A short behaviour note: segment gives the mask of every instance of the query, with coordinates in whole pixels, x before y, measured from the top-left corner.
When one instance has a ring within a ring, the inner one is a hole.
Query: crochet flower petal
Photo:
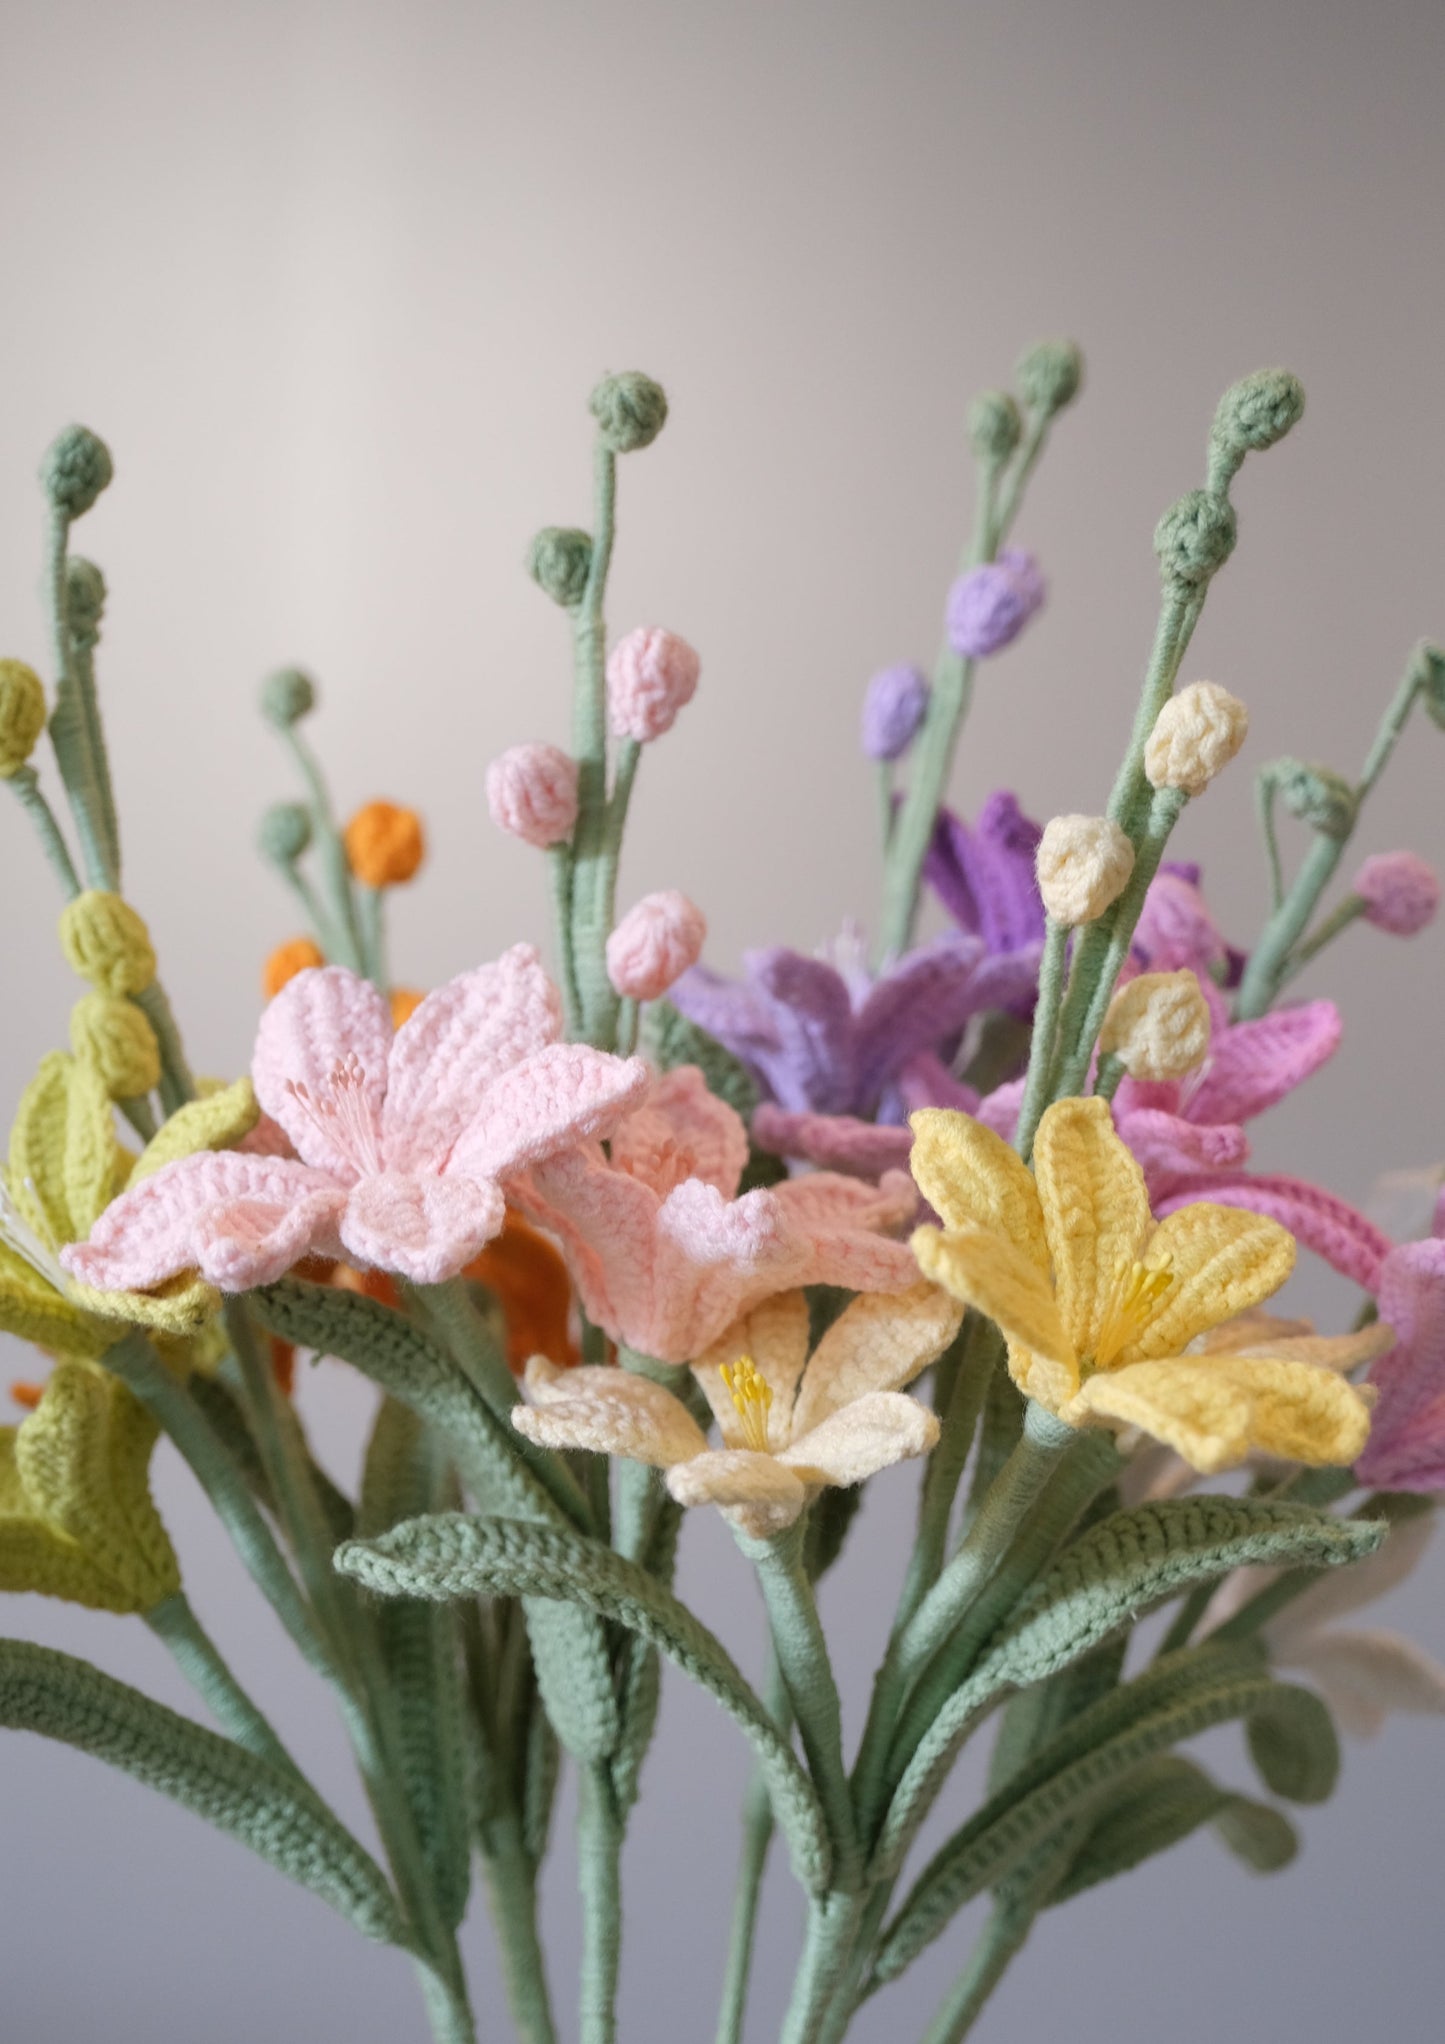
[[[755,1110],[751,1123],[753,1139],[760,1148],[778,1155],[801,1160],[821,1168],[874,1182],[888,1169],[907,1169],[914,1140],[909,1129],[879,1126],[850,1116],[791,1112],[766,1102]]]
[[[803,1482],[777,1458],[767,1454],[726,1448],[708,1451],[668,1470],[666,1483],[676,1502],[689,1507],[711,1502],[722,1507],[740,1528],[756,1537],[766,1537],[797,1521],[808,1499]]]
[[[796,1439],[780,1459],[808,1484],[853,1485],[897,1462],[929,1452],[937,1441],[940,1429],[938,1417],[914,1399],[896,1392],[873,1392],[851,1402]]]
[[[513,1407],[513,1424],[528,1438],[542,1446],[585,1449],[627,1458],[664,1468],[706,1452],[706,1437],[686,1409],[667,1389],[633,1372],[613,1366],[559,1369],[538,1356],[527,1364],[526,1387],[533,1404]]]
[[[944,1231],[924,1226],[913,1233],[910,1245],[924,1274],[967,1305],[971,1305],[996,1324],[1009,1341],[1076,1372],[1076,1358],[1057,1309],[1052,1288],[1043,1270],[1002,1236],[985,1228],[963,1227]]]
[[[365,1168],[357,1157],[356,1126],[375,1137],[387,1088],[392,1029],[388,1004],[371,983],[340,967],[309,968],[292,978],[262,1012],[252,1062],[252,1078],[262,1110],[283,1129],[302,1161],[348,1184]],[[347,1078],[343,1111],[336,1090],[336,1079],[354,1058],[354,1077]]]
[[[1241,1123],[1273,1106],[1324,1064],[1339,1046],[1342,1024],[1334,1002],[1316,1000],[1235,1024],[1215,1035],[1208,1064],[1190,1103],[1190,1118],[1200,1122]]]
[[[657,1079],[644,1105],[630,1115],[611,1141],[612,1165],[644,1183],[663,1198],[687,1178],[699,1179],[731,1198],[735,1193],[748,1159],[748,1132],[739,1114],[709,1090],[703,1073],[695,1066],[679,1066]]]
[[[447,1174],[479,1179],[506,1178],[528,1165],[582,1141],[609,1136],[626,1113],[642,1100],[653,1080],[647,1065],[639,1059],[624,1060],[582,1044],[555,1044],[527,1056],[487,1085],[474,1118],[462,1129],[450,1151],[437,1151],[435,1166]]]
[[[146,1290],[186,1269],[200,1268],[209,1281],[228,1291],[271,1280],[250,1275],[252,1268],[270,1268],[273,1242],[278,1254],[299,1242],[288,1261],[295,1261],[343,1204],[344,1192],[328,1175],[298,1162],[236,1152],[200,1152],[170,1164],[119,1198],[100,1216],[87,1242],[62,1250],[61,1262],[78,1280],[103,1291]]]
[[[521,943],[504,953],[496,962],[466,973],[426,996],[397,1034],[390,1058],[383,1122],[385,1157],[392,1168],[440,1167],[460,1135],[483,1109],[487,1090],[508,1070],[560,1038],[560,1000],[533,947]]]
[[[731,980],[703,966],[694,966],[680,976],[668,992],[669,1003],[750,1067],[756,1065],[759,1058],[777,1052],[780,1046],[777,1030],[768,1005],[751,986]]]
[[[747,972],[769,1004],[780,1047],[763,1067],[774,1096],[783,1107],[831,1112],[848,1110],[856,1100],[853,1008],[845,980],[831,965],[790,950],[779,948],[745,954]]]
[[[353,1263],[391,1271],[419,1284],[435,1284],[457,1275],[501,1228],[505,1218],[505,1200],[494,1183],[453,1175],[443,1178],[417,1178],[393,1172],[362,1180],[349,1194],[340,1223],[340,1240]]]
[[[1318,1686],[1340,1726],[1357,1737],[1377,1733],[1389,1713],[1445,1715],[1445,1670],[1413,1642],[1386,1630],[1329,1631],[1297,1642],[1275,1657],[1280,1665],[1306,1673]]]
[[[745,1444],[741,1418],[720,1372],[724,1366],[731,1368],[744,1356],[750,1358],[774,1395],[768,1411],[768,1441],[775,1448],[786,1444],[792,1433],[794,1400],[799,1379],[808,1360],[810,1329],[806,1295],[798,1288],[767,1297],[735,1321],[691,1364],[694,1376],[707,1399],[725,1444],[732,1447]]]
[[[889,1102],[896,1098],[906,1116],[927,1107],[941,1107],[972,1114],[979,1108],[980,1097],[975,1088],[956,1078],[947,1065],[933,1052],[926,1051],[913,1056],[897,1075]]]
[[[916,1280],[916,1270],[909,1246],[888,1234],[912,1222],[917,1212],[917,1195],[911,1179],[899,1172],[886,1173],[876,1188],[832,1173],[816,1172],[780,1184],[767,1193],[792,1241],[800,1247],[803,1271],[796,1282],[838,1286],[855,1292],[904,1290]]]
[[[1115,1131],[1108,1101],[1095,1097],[1061,1100],[1044,1112],[1034,1142],[1034,1170],[1054,1272],[1058,1310],[1074,1351],[1081,1356],[1095,1356],[1118,1293],[1119,1281],[1138,1258],[1152,1222],[1141,1168]]]
[[[1142,1254],[1150,1268],[1168,1268],[1173,1282],[1136,1338],[1127,1344],[1121,1354],[1129,1362],[1178,1354],[1199,1334],[1254,1307],[1278,1290],[1293,1270],[1296,1249],[1289,1232],[1263,1216],[1224,1206],[1194,1202],[1170,1214],[1149,1237]]]
[[[1369,1410],[1357,1391],[1331,1374],[1300,1364],[1241,1359],[1172,1357],[1094,1374],[1083,1386],[1064,1416],[1075,1422],[1091,1416],[1138,1427],[1175,1449],[1193,1468],[1210,1475],[1239,1464],[1253,1449],[1312,1465],[1339,1466],[1353,1461],[1368,1432]]]
[[[938,1287],[925,1281],[897,1295],[860,1295],[826,1331],[806,1370],[792,1416],[795,1439],[867,1393],[899,1391],[942,1353],[960,1326],[964,1305]]]
[[[509,1192],[533,1222],[557,1236],[589,1319],[642,1354],[659,1355],[648,1338],[657,1261],[656,1231],[659,1201],[650,1189],[624,1172],[611,1170],[598,1145],[590,1144],[557,1154],[511,1182]]]
[[[1249,1139],[1241,1126],[1230,1124],[1196,1124],[1174,1113],[1150,1107],[1130,1107],[1116,1097],[1115,1109],[1118,1132],[1140,1164],[1151,1193],[1158,1198],[1199,1174],[1241,1167],[1249,1155]]]
[[[102,1355],[116,1337],[116,1330],[96,1323],[30,1266],[0,1243],[0,1331],[54,1352],[94,1359]]]
[[[1190,1200],[1245,1208],[1272,1218],[1339,1272],[1369,1291],[1376,1289],[1383,1261],[1393,1247],[1388,1237],[1356,1209],[1325,1190],[1289,1176],[1240,1172],[1236,1174],[1201,1174],[1184,1187],[1159,1200],[1158,1212],[1170,1215]]]
[[[921,1110],[910,1119],[914,1140],[911,1162],[912,1174],[922,1194],[947,1227],[976,1227],[1002,1235],[1040,1269],[1048,1269],[1048,1252],[1037,1188],[1033,1177],[1007,1142],[979,1120],[946,1110]]]
[[[1445,1241],[1434,1238],[1396,1248],[1382,1263],[1378,1301],[1382,1318],[1395,1330],[1395,1346],[1371,1366],[1370,1381],[1379,1393],[1371,1438],[1357,1469],[1363,1483],[1425,1491],[1445,1485]]]
[[[856,1016],[854,1039],[856,1066],[852,1100],[838,1103],[869,1109],[876,1102],[886,1082],[917,1052],[931,1048],[955,1035],[982,1004],[974,989],[975,974],[984,953],[981,940],[953,935],[917,949],[888,970],[868,992]]]

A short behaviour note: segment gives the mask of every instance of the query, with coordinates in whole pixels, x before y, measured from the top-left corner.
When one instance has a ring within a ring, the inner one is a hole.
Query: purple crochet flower
[[[958,579],[951,588],[946,607],[946,633],[951,647],[966,658],[976,659],[994,655],[1012,642],[1045,601],[1044,578],[1033,555],[1021,550],[1006,550],[992,563],[981,565]]]
[[[923,722],[929,702],[930,686],[926,676],[915,666],[895,665],[876,672],[868,684],[863,704],[861,728],[861,747],[866,756],[881,762],[896,760],[907,750]]]
[[[980,936],[991,954],[1002,955],[1042,945],[1046,920],[1035,874],[1035,857],[1042,833],[1040,826],[1022,814],[1015,795],[1000,789],[986,799],[972,828],[950,810],[940,811],[924,866],[924,877],[952,919],[965,931]],[[1022,1012],[1027,1014],[1033,1002],[1027,991]]]
[[[697,966],[676,982],[669,997],[683,1014],[711,1034],[746,1065],[768,1098],[787,1110],[831,1114],[902,1116],[905,1105],[896,1092],[908,1066],[953,1043],[974,1014],[1024,1001],[1037,978],[1038,946],[997,958],[976,936],[951,935],[918,948],[872,981],[857,962],[846,968],[781,947],[745,953],[743,981],[733,981]]]
[[[1395,1333],[1395,1346],[1372,1365],[1369,1380],[1379,1393],[1370,1438],[1355,1468],[1360,1481],[1373,1487],[1420,1492],[1445,1491],[1445,1241],[1437,1237],[1395,1248],[1382,1264],[1378,1295],[1380,1317]]]

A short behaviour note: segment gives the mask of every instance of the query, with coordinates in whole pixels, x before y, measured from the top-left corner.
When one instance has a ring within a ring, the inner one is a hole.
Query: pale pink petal
[[[664,1197],[687,1179],[699,1179],[730,1198],[735,1193],[748,1157],[748,1134],[739,1114],[710,1091],[702,1071],[694,1066],[678,1066],[660,1076],[644,1106],[619,1127],[611,1143],[612,1163]]]
[[[252,1254],[267,1262],[267,1252],[260,1247],[278,1235],[289,1252],[283,1269],[306,1252],[312,1232],[324,1231],[344,1200],[344,1189],[328,1176],[298,1162],[231,1151],[203,1151],[168,1164],[112,1203],[99,1217],[88,1241],[62,1250],[63,1265],[80,1281],[101,1290],[146,1290],[186,1270],[201,1267],[204,1250],[208,1280],[228,1290],[264,1281],[247,1275]],[[236,1242],[235,1277],[225,1244],[229,1237]]]
[[[1187,1110],[1192,1121],[1238,1124],[1255,1116],[1285,1097],[1331,1057],[1340,1042],[1341,1024],[1338,1008],[1326,999],[1280,1009],[1261,1017],[1231,1025],[1215,1035],[1204,1074],[1193,1091]]]
[[[794,1179],[772,1189],[772,1196],[783,1213],[787,1227],[808,1245],[805,1273],[797,1282],[837,1285],[856,1292],[904,1290],[918,1281],[918,1266],[906,1242],[895,1241],[882,1231],[907,1227],[917,1216],[920,1198],[911,1180],[903,1173],[887,1172],[877,1189],[834,1174],[818,1172]]]
[[[906,1169],[913,1142],[909,1128],[876,1125],[850,1116],[788,1111],[764,1102],[753,1113],[752,1134],[759,1147],[778,1155],[801,1160],[825,1169],[875,1183],[886,1170]]]
[[[392,1029],[387,1001],[371,983],[338,966],[306,969],[289,981],[262,1012],[252,1063],[252,1076],[260,1106],[284,1131],[304,1162],[350,1182],[367,1167],[357,1156],[353,1111],[373,1142],[386,1089]],[[357,1079],[343,1086],[344,1101],[338,1102],[336,1083],[338,1072],[354,1057]]]
[[[526,1386],[532,1405],[515,1407],[511,1418],[520,1432],[539,1445],[590,1450],[625,1457],[664,1468],[707,1451],[706,1438],[686,1407],[667,1389],[638,1374],[615,1366],[581,1366],[562,1370],[538,1356],[527,1365]]]
[[[439,1283],[458,1274],[502,1227],[506,1207],[500,1190],[490,1181],[461,1177],[417,1178],[393,1172],[362,1180],[350,1193],[340,1223],[340,1237],[350,1258],[359,1264],[391,1271],[420,1284]]]
[[[426,996],[395,1036],[388,1073],[383,1126],[386,1159],[392,1168],[440,1167],[463,1130],[481,1110],[487,1088],[514,1065],[560,1039],[560,1000],[533,947],[517,944],[495,962],[464,974]]]
[[[576,1143],[611,1136],[622,1118],[644,1098],[653,1080],[648,1066],[640,1059],[624,1060],[582,1044],[555,1044],[530,1055],[494,1080],[486,1089],[475,1117],[461,1132],[449,1154],[437,1158],[443,1171],[476,1178],[503,1178]]]
[[[590,1320],[647,1355],[654,1351],[621,1331],[645,1329],[652,1292],[659,1201],[650,1188],[627,1174],[610,1168],[598,1144],[588,1144],[563,1152],[509,1181],[508,1193],[530,1220],[557,1236]]]
[[[1240,1126],[1228,1124],[1197,1125],[1175,1114],[1151,1108],[1124,1109],[1116,1106],[1116,1122],[1120,1135],[1143,1169],[1152,1196],[1157,1200],[1176,1188],[1179,1181],[1201,1171],[1239,1168],[1249,1156],[1249,1138]]]
[[[270,1115],[262,1112],[253,1126],[233,1147],[240,1151],[256,1155],[276,1157],[291,1157],[295,1155],[294,1148],[284,1130]]]
[[[1156,1203],[1159,1217],[1199,1200],[1249,1209],[1275,1220],[1343,1275],[1374,1292],[1382,1263],[1392,1246],[1386,1236],[1354,1208],[1323,1189],[1286,1176],[1240,1172],[1218,1176],[1202,1174]]]
[[[208,1208],[198,1216],[193,1237],[196,1265],[205,1280],[225,1292],[243,1291],[274,1282],[306,1256],[341,1258],[342,1248],[337,1227],[347,1196],[340,1188],[308,1194],[292,1206],[250,1198]]]
[[[805,1281],[807,1245],[787,1224],[772,1190],[762,1188],[730,1202],[714,1187],[690,1179],[670,1194],[657,1211],[647,1346],[644,1352],[670,1362],[688,1362],[708,1348],[733,1321],[769,1295]]]

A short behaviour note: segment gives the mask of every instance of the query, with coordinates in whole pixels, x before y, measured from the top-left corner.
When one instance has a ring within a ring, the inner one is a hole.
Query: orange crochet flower
[[[383,888],[411,881],[420,867],[426,852],[421,818],[410,809],[380,800],[363,805],[347,824],[344,835],[347,857],[353,874],[368,887]]]
[[[580,1359],[571,1331],[571,1284],[563,1258],[550,1240],[510,1210],[503,1228],[464,1272],[466,1278],[488,1288],[497,1299],[505,1319],[507,1360],[514,1373],[520,1373],[531,1356],[540,1354],[556,1365],[570,1365]]]
[[[300,971],[323,965],[325,961],[324,954],[311,938],[298,937],[281,945],[270,954],[263,969],[262,982],[266,1000],[273,999]]]

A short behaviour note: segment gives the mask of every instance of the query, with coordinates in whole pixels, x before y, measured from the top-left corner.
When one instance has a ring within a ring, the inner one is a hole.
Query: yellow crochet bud
[[[1070,927],[1097,921],[1124,890],[1133,871],[1134,853],[1131,841],[1117,824],[1105,817],[1072,814],[1055,817],[1045,827],[1036,857],[1037,879],[1046,910],[1055,923]]]
[[[1149,1083],[1179,1080],[1198,1068],[1208,1053],[1211,1033],[1210,1011],[1195,974],[1187,969],[1174,972],[1142,974],[1118,990],[1110,1004],[1099,1040],[1100,1052],[1117,1057],[1131,1077]]]
[[[40,679],[28,665],[18,660],[4,658],[0,663],[0,778],[10,778],[26,764],[45,726],[47,713],[44,690]]]
[[[1154,789],[1171,788],[1197,797],[1240,749],[1248,732],[1249,718],[1245,705],[1221,687],[1209,682],[1194,682],[1163,705],[1145,748],[1145,774]]]
[[[140,994],[154,982],[157,961],[144,920],[119,895],[103,890],[86,890],[67,905],[61,915],[59,929],[62,950],[72,969],[99,989],[116,996]]]
[[[71,1044],[76,1059],[95,1073],[111,1099],[130,1099],[150,1093],[160,1082],[161,1059],[158,1042],[151,1024],[143,1012],[125,997],[94,991],[80,998],[72,1009],[70,1021]]]

